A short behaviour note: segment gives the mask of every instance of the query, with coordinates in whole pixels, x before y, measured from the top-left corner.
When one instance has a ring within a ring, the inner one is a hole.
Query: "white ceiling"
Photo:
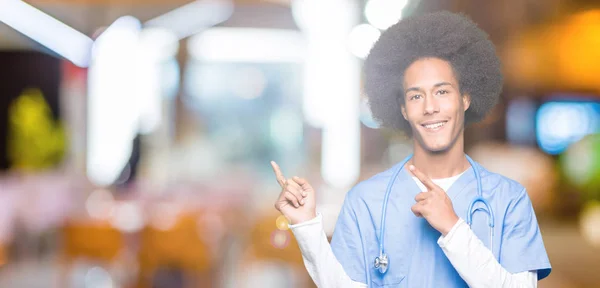
[[[113,21],[122,16],[129,15],[133,16],[144,22],[179,7],[184,4],[120,5],[107,5],[103,4],[89,5],[57,4],[35,4],[34,6],[39,9],[87,35],[93,37],[95,32],[100,28],[110,25]],[[291,29],[297,29],[292,16],[289,6],[270,3],[236,4],[233,17],[221,26],[237,26]],[[0,23],[0,50],[27,49],[43,49],[40,45],[1,22]]]

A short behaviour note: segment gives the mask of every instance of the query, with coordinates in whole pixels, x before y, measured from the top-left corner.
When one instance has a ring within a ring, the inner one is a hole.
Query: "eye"
[[[421,98],[422,96],[419,94],[415,94],[417,95],[413,95],[409,97],[409,100],[417,100]]]
[[[447,90],[438,90],[437,93],[439,95],[443,95],[449,93]]]

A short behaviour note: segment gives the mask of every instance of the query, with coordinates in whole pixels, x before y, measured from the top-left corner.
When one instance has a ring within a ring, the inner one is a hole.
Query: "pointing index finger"
[[[424,185],[430,191],[435,189],[439,187],[433,183],[429,177],[428,177],[420,171],[413,165],[411,165],[410,164],[409,169]]]
[[[274,172],[277,180],[279,184],[283,187],[285,185],[286,179],[282,173],[277,163],[273,161],[270,162]]]

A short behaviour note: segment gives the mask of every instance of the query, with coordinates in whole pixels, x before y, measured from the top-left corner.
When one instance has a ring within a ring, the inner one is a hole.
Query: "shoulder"
[[[346,200],[353,203],[360,202],[369,202],[383,197],[385,193],[387,187],[395,172],[401,167],[397,164],[392,167],[386,170],[376,174],[369,178],[358,183],[348,192],[346,196]]]
[[[513,202],[523,198],[528,198],[526,188],[522,184],[515,180],[505,176],[488,170],[484,167],[477,163],[477,168],[481,178],[483,191],[487,194],[494,194],[494,196],[499,196],[509,202]]]

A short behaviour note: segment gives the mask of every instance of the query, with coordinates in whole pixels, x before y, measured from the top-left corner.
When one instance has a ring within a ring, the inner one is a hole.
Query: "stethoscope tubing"
[[[387,205],[393,186],[399,174],[407,162],[414,156],[411,154],[402,161],[397,168],[387,186],[383,202],[381,222],[380,221],[379,250],[379,255],[375,260],[374,266],[383,274],[387,272],[387,268],[389,259],[384,251],[384,242],[385,228]],[[467,223],[470,227],[472,223],[472,214],[478,210],[482,210],[488,214],[488,225],[490,228],[490,250],[493,250],[493,245],[494,215],[491,206],[485,198],[483,198],[481,178],[473,160],[467,155],[465,155],[472,167],[477,181],[477,195],[471,202],[468,209],[467,219]],[[473,210],[473,208],[477,202],[481,202],[484,206]],[[370,273],[367,272],[367,284],[370,288],[371,281]],[[381,265],[381,260],[385,261],[384,265]]]

